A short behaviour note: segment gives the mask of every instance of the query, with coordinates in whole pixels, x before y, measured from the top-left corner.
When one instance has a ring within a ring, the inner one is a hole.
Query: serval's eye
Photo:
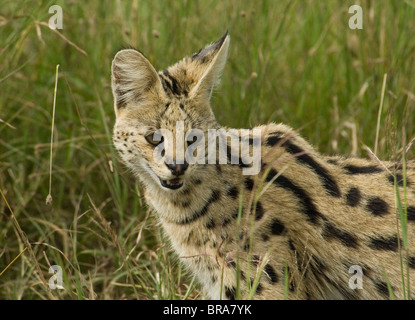
[[[156,146],[163,142],[164,141],[164,137],[163,136],[155,135],[155,133],[152,133],[145,136],[146,141],[150,144],[154,146]]]

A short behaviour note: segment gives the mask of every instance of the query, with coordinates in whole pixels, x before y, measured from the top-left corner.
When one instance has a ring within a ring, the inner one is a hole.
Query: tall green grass
[[[170,251],[167,241],[143,202],[141,188],[118,161],[111,142],[111,130],[114,120],[110,82],[111,59],[118,49],[132,46],[141,50],[160,70],[220,37],[228,28],[231,36],[229,59],[221,84],[213,98],[213,108],[220,123],[233,127],[248,127],[272,121],[286,123],[297,129],[323,153],[366,156],[363,145],[374,147],[384,75],[387,74],[376,155],[382,159],[402,157],[402,150],[415,133],[415,84],[413,80],[415,61],[415,4],[414,0],[340,1],[299,0],[295,1],[87,1],[17,1],[3,0],[0,10],[0,187],[11,208],[0,199],[0,273],[17,257],[0,277],[0,299],[118,299],[127,298],[150,299],[187,299],[202,298],[193,280]],[[50,143],[55,74],[58,63],[60,67],[57,88],[51,193],[53,200],[51,206],[45,203],[49,190]],[[50,279],[49,265],[61,265],[65,290],[46,291],[43,279]],[[348,7],[354,3],[362,4],[364,16],[363,30],[350,30]],[[50,16],[47,9],[54,4],[61,5],[63,10],[63,30],[52,31],[46,25]],[[33,256],[25,252],[18,256],[26,247],[26,237],[33,251]],[[12,217],[17,220],[25,236],[18,232]],[[414,158],[414,148],[410,148],[405,157]]]

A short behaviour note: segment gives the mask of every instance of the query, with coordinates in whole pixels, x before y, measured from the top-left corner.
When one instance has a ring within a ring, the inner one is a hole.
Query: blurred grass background
[[[415,135],[415,0],[344,1],[340,0],[220,1],[17,1],[3,0],[0,9],[0,187],[10,206],[0,198],[0,273],[0,299],[190,299],[203,298],[194,280],[181,267],[142,200],[140,187],[117,160],[111,142],[111,130],[114,122],[113,105],[110,83],[110,67],[113,56],[119,49],[132,46],[142,51],[158,69],[162,69],[219,38],[228,28],[231,36],[229,59],[221,83],[212,102],[218,121],[225,126],[245,128],[269,122],[284,122],[298,130],[323,153],[367,156],[364,146],[374,147],[384,75],[387,74],[377,152],[381,159],[395,158]],[[58,83],[53,151],[52,205],[44,204],[49,191],[49,158],[55,69],[60,64]],[[47,273],[50,265],[62,266],[64,290],[47,291],[44,286],[52,274]],[[63,8],[63,29],[56,32],[46,26],[51,15],[47,10],[56,3]],[[348,7],[357,3],[363,7],[363,30],[350,30]],[[25,248],[25,237],[31,242],[32,253],[27,251],[6,268]],[[407,157],[414,158],[414,148],[410,148]],[[20,234],[15,221],[19,224],[24,234]]]

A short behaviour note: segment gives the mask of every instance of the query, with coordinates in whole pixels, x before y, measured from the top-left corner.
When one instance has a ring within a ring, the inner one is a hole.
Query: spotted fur
[[[283,124],[270,124],[257,127],[261,132],[260,136],[255,136],[252,129],[243,137],[251,146],[256,138],[261,141],[261,170],[257,175],[245,176],[241,171],[248,166],[237,155],[238,164],[232,164],[233,153],[229,145],[226,151],[227,164],[190,164],[181,177],[182,185],[175,189],[164,187],[160,181],[172,181],[175,177],[165,163],[158,164],[153,161],[154,146],[146,138],[161,127],[175,132],[177,121],[183,121],[185,131],[196,127],[206,134],[209,129],[223,128],[216,120],[210,106],[210,95],[225,65],[230,38],[226,33],[220,40],[161,72],[157,72],[148,60],[137,50],[123,50],[117,53],[112,64],[112,85],[116,118],[113,141],[122,159],[144,186],[146,200],[157,216],[174,249],[182,261],[197,277],[208,297],[215,299],[231,299],[248,297],[251,289],[255,299],[282,299],[287,295],[291,298],[308,299],[389,299],[389,287],[397,298],[403,298],[402,279],[399,258],[407,259],[410,270],[410,287],[415,288],[415,190],[415,162],[408,162],[407,177],[403,177],[402,168],[390,162],[379,163],[375,161],[321,155],[297,133]],[[402,235],[395,206],[394,174],[401,193],[406,183],[409,252],[407,256],[402,249]],[[349,267],[358,265],[363,269],[363,289],[351,289]]]

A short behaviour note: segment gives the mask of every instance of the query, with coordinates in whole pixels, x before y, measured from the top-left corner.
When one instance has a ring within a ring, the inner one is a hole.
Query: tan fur
[[[387,282],[397,298],[403,298],[400,256],[405,264],[406,254],[398,245],[403,246],[402,235],[395,202],[393,173],[399,178],[403,171],[390,162],[380,163],[370,160],[323,156],[293,130],[283,124],[271,124],[258,127],[261,136],[254,137],[253,129],[249,131],[249,137],[261,139],[261,170],[258,175],[246,176],[239,165],[190,164],[182,177],[184,185],[176,190],[167,189],[160,184],[160,179],[167,180],[175,178],[165,164],[156,164],[153,160],[154,147],[144,138],[159,128],[170,129],[174,134],[177,121],[184,121],[185,131],[195,127],[207,134],[207,129],[221,129],[211,110],[209,101],[213,87],[218,80],[226,61],[230,36],[225,35],[222,39],[158,74],[142,54],[133,50],[122,50],[114,57],[112,79],[117,120],[114,129],[114,144],[126,164],[144,185],[146,201],[155,212],[179,257],[198,278],[209,298],[234,299],[239,277],[242,298],[250,298],[250,285],[259,279],[258,286],[251,290],[255,299],[281,299],[287,296],[296,299],[388,299]],[[407,190],[410,287],[415,288],[415,232],[414,227],[415,211],[415,163],[409,161],[407,171]],[[349,268],[356,265],[363,269],[363,289],[351,289]],[[242,202],[240,221],[237,214]],[[403,188],[400,184],[399,189],[403,199]],[[285,283],[285,276],[288,280],[288,289]]]

